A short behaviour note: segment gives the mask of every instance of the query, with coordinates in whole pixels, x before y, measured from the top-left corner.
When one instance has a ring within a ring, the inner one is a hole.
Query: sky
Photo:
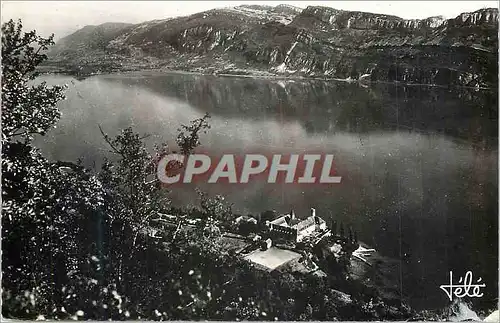
[[[1,15],[2,23],[10,19],[22,19],[24,27],[30,30],[35,29],[41,36],[47,36],[54,32],[56,39],[63,37],[87,25],[95,25],[107,22],[120,22],[137,23],[145,21],[187,15],[215,8],[229,7],[244,4],[262,4],[269,5],[288,4],[303,8],[311,5],[318,6],[325,6],[343,10],[361,11],[394,15],[408,19],[418,19],[441,15],[447,18],[452,18],[463,12],[468,12],[487,7],[498,7],[498,1],[182,1],[43,1],[1,1]]]

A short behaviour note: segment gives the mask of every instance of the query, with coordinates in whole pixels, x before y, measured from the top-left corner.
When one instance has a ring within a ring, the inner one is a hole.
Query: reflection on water
[[[447,300],[438,286],[446,282],[449,269],[457,273],[471,270],[486,282],[487,289],[480,305],[496,307],[498,250],[497,169],[497,98],[491,93],[418,87],[377,86],[365,89],[353,84],[303,81],[277,81],[171,74],[167,75],[120,75],[92,77],[81,82],[60,76],[49,76],[45,78],[49,83],[69,85],[67,100],[60,105],[63,116],[57,127],[39,143],[50,158],[74,161],[81,156],[87,165],[99,167],[103,156],[109,156],[108,150],[98,130],[98,123],[111,135],[132,124],[137,132],[153,134],[150,144],[164,140],[172,144],[179,126],[210,111],[212,129],[202,139],[203,149],[216,153],[245,153],[316,152],[333,153],[338,174],[342,177],[342,183],[329,186],[300,186],[253,182],[238,190],[226,185],[203,185],[203,189],[213,194],[224,193],[239,212],[257,213],[269,208],[287,212],[292,206],[299,216],[313,206],[322,217],[343,222],[358,230],[360,239],[386,255],[400,260],[400,291],[416,308],[430,308],[445,305]],[[193,203],[196,197],[193,187],[172,191],[174,201],[180,204]]]

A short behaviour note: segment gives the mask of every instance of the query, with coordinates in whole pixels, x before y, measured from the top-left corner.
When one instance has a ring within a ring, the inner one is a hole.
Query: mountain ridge
[[[72,34],[61,39],[49,53],[50,65],[79,74],[144,69],[171,69],[204,73],[258,75],[280,75],[286,77],[301,77],[361,79],[373,81],[481,87],[493,87],[498,81],[498,8],[486,8],[471,12],[462,13],[454,18],[430,17],[423,19],[405,19],[395,16],[355,11],[348,11],[320,6],[309,6],[303,9],[285,5],[272,6],[243,5],[210,10],[186,16],[144,22],[137,24],[104,24],[94,27],[94,32],[82,33],[87,26]]]

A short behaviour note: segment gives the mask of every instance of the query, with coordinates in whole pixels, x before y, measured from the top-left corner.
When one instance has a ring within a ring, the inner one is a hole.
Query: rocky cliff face
[[[303,9],[282,5],[276,7],[248,5],[232,8],[211,10],[185,17],[147,22],[135,25],[104,25],[88,27],[62,39],[50,54],[52,63],[79,70],[102,71],[144,68],[166,68],[193,71],[238,74],[271,74],[327,78],[358,79],[378,81],[483,87],[496,87],[498,82],[498,9],[483,9],[470,13],[464,13],[453,19],[446,20],[441,17],[407,20],[394,16],[337,10],[332,8],[311,6]]]

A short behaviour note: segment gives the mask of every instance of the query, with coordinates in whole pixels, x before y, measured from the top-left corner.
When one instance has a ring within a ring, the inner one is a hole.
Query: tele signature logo
[[[482,280],[481,277],[477,279],[476,284],[472,284],[473,276],[472,271],[467,271],[465,277],[460,277],[458,284],[453,284],[453,273],[454,272],[450,271],[450,276],[449,285],[440,285],[439,287],[445,292],[451,302],[454,296],[458,298],[462,298],[466,296],[479,298],[483,296],[483,292],[482,294],[480,289],[486,287],[485,283],[479,284]]]

